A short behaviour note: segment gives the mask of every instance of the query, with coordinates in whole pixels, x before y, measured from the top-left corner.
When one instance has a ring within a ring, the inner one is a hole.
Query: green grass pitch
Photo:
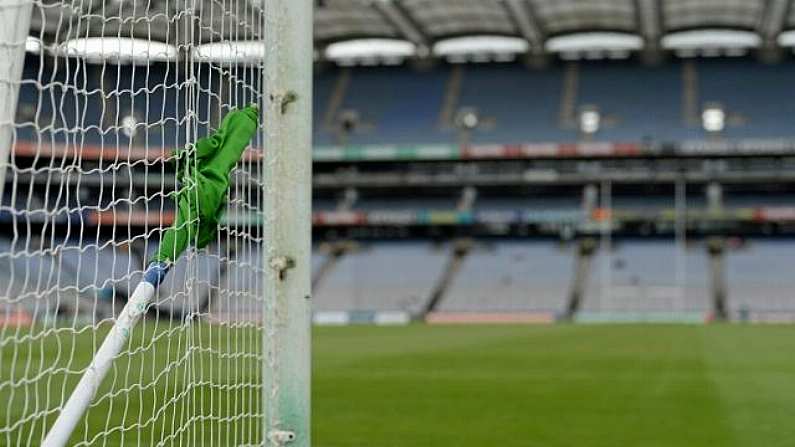
[[[503,326],[416,326],[404,327],[364,327],[316,328],[314,339],[313,426],[315,447],[470,446],[528,447],[601,446],[789,446],[795,438],[795,326]],[[231,332],[196,324],[192,330],[140,332],[136,342],[144,350],[119,362],[110,381],[128,391],[95,404],[76,439],[86,439],[122,423],[125,428],[97,438],[97,445],[153,445],[165,439],[165,445],[241,445],[258,438],[259,425],[253,416],[259,411],[258,335],[254,330]],[[19,419],[33,408],[46,408],[47,400],[63,392],[63,381],[55,378],[33,385],[19,384],[13,394],[7,386],[0,391],[0,427],[18,422],[14,430],[0,434],[0,445],[22,445],[41,434],[41,421]],[[93,337],[86,332],[72,342],[61,336],[28,348],[43,355],[32,359],[29,372],[43,359],[88,361]],[[24,375],[24,365],[10,363],[15,354],[6,347],[2,350],[1,379]],[[241,354],[219,362],[219,356],[234,352]],[[167,375],[158,374],[165,365],[171,365]],[[139,390],[135,383],[151,384]],[[185,351],[184,346],[204,346]],[[226,420],[228,414],[243,415]],[[135,421],[148,421],[140,428]]]

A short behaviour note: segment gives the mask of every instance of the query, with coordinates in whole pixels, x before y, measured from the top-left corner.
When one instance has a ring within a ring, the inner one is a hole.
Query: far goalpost
[[[311,122],[313,43],[313,0],[222,0],[91,2],[12,0],[0,4],[0,163],[0,397],[0,445],[215,445],[310,446],[311,304]]]

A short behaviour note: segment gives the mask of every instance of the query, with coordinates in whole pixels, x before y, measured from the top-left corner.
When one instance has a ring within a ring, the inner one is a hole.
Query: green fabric
[[[231,111],[224,119],[218,130],[211,136],[198,140],[195,144],[176,152],[174,159],[177,166],[177,178],[181,186],[176,194],[177,212],[173,226],[166,231],[153,262],[174,262],[192,244],[198,249],[203,248],[216,238],[219,223],[226,207],[230,173],[242,156],[250,141],[255,134],[258,126],[259,111],[254,105],[241,109]]]

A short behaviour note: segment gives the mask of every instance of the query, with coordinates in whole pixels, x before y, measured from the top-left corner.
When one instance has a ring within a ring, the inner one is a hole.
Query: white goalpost
[[[18,95],[19,91],[18,84],[24,64],[25,48],[24,44],[27,40],[27,36],[33,3],[19,1],[11,3],[0,8],[0,52],[0,60],[4,61],[0,66],[0,121],[0,199],[4,194],[6,178],[6,166],[8,161],[14,135],[13,128]]]
[[[267,273],[265,280],[265,302],[267,326],[264,341],[269,368],[265,368],[265,389],[264,400],[268,440],[275,445],[289,444],[306,447],[310,446],[310,388],[311,366],[310,352],[311,302],[311,207],[312,185],[311,128],[313,43],[312,38],[313,17],[311,0],[270,1],[266,1],[266,43],[269,48],[265,69],[268,92],[268,107],[265,115],[267,152],[264,174],[267,200],[264,208]]]
[[[0,397],[0,445],[212,445],[310,446],[310,383],[311,121],[313,49],[311,0],[13,0],[0,3],[0,55],[5,63],[0,68]],[[225,116],[242,109],[259,111],[259,127],[230,175],[224,204],[217,210],[204,209],[190,172],[200,172],[202,144],[211,144],[219,154],[234,137]],[[169,229],[189,235],[188,250],[172,262],[156,261]]]

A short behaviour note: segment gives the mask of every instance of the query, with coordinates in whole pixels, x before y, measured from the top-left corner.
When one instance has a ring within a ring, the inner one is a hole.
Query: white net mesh
[[[169,162],[173,151],[213,131],[225,114],[235,107],[262,103],[262,35],[264,11],[244,0],[8,0],[0,2],[0,91],[0,192],[0,397],[0,445],[39,445],[143,272],[165,229],[174,221],[175,169]],[[72,438],[69,445],[261,445],[262,393],[262,241],[259,229],[263,199],[260,135],[232,175],[229,206],[216,241],[203,251],[188,251],[171,272],[143,320],[134,328],[129,345],[120,355]]]

